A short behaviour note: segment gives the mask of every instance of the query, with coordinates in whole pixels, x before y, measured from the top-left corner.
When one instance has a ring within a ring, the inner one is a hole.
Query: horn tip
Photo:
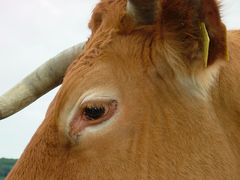
[[[132,0],[128,0],[127,3],[126,9],[128,14],[133,17],[138,24],[145,25],[150,25],[156,22],[157,19],[159,14],[161,11],[161,5],[159,1],[154,1],[156,0],[150,1],[146,1]]]

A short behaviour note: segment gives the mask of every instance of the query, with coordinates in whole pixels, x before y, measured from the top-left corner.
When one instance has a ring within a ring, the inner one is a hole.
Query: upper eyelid
[[[96,96],[90,97],[88,96],[84,98],[80,104],[82,105],[82,104],[93,101],[94,102],[95,101],[97,101],[100,100],[98,101],[103,100],[111,100],[112,98],[108,96]]]
[[[117,89],[113,88],[109,88],[97,87],[98,88],[91,89],[87,91],[83,94],[80,97],[75,104],[75,108],[76,106],[80,106],[85,102],[93,100],[93,101],[98,100],[109,100],[113,99],[119,101],[119,95]]]
[[[83,102],[80,104],[80,107],[85,107],[83,108],[87,107],[91,107],[89,108],[97,106],[98,107],[105,107],[110,103],[113,101],[110,99],[102,100],[94,99],[96,100],[91,100]]]

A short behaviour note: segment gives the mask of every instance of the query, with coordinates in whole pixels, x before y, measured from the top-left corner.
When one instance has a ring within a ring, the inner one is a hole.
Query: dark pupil
[[[84,111],[84,113],[88,120],[96,120],[100,118],[105,112],[105,108],[103,107],[93,107],[89,108],[91,107],[86,107]]]

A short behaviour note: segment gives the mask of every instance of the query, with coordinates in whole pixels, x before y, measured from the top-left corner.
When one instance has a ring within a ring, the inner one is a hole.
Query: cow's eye
[[[85,110],[84,108],[83,113],[84,115],[87,120],[96,120],[102,117],[103,115],[104,117],[105,112],[109,111],[108,110],[108,107],[100,106],[94,106],[90,107],[85,107]]]
[[[106,121],[111,119],[117,111],[118,107],[118,102],[115,100],[101,98],[103,99],[97,98],[95,99],[87,100],[83,101],[80,105],[78,109],[72,117],[71,119],[69,133],[70,137],[77,138],[82,131],[86,128],[89,127],[93,127]]]
[[[114,113],[117,107],[117,102],[114,100],[110,100],[106,101],[96,101],[84,102],[86,103],[82,104],[81,111],[81,119],[84,121],[88,121],[90,125],[91,123],[93,124],[102,122],[111,118],[111,117]]]

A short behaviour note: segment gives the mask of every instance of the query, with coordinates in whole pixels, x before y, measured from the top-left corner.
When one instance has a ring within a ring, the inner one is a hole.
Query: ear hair
[[[165,31],[169,31],[175,34],[175,39],[180,42],[182,42],[184,51],[187,49],[189,51],[183,53],[184,56],[191,61],[193,59],[188,57],[196,57],[193,53],[198,54],[199,49],[192,49],[192,47],[196,47],[196,44],[199,44],[200,50],[202,53],[202,59],[207,59],[203,57],[208,54],[203,50],[207,48],[206,47],[206,34],[208,34],[210,40],[209,44],[208,65],[212,64],[218,59],[226,59],[227,57],[226,29],[224,25],[221,20],[218,3],[214,0],[173,0],[171,1],[163,1],[162,23],[161,24],[164,28]],[[204,38],[202,35],[204,30],[200,28],[204,24],[206,32]]]
[[[226,59],[228,60],[227,38],[227,33],[225,25],[222,23],[220,14],[219,10],[219,6],[215,0],[202,0],[201,7],[201,19],[206,25],[207,30],[210,38],[209,57],[210,64],[214,62],[215,60],[219,58]]]

